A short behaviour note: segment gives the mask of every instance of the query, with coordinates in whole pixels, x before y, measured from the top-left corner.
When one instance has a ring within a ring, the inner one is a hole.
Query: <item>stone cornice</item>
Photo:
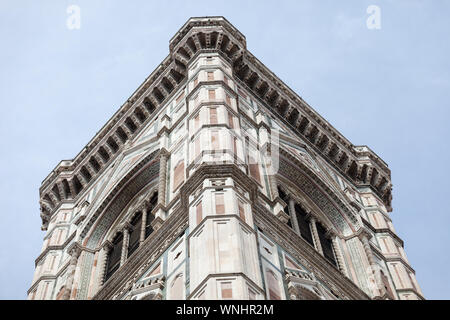
[[[77,165],[83,161],[90,150],[94,149],[97,144],[115,127],[117,123],[123,120],[124,114],[132,108],[134,102],[140,99],[145,92],[150,87],[153,82],[157,81],[161,75],[170,65],[173,62],[169,54],[160,65],[153,71],[127,100],[116,112],[79,153],[71,160],[62,160],[42,182],[41,189],[43,189],[51,182],[53,177],[63,172],[69,173],[77,168]]]
[[[400,254],[396,254],[392,256],[387,256],[378,248],[372,243],[370,241],[370,246],[372,251],[378,256],[378,258],[386,262],[386,263],[391,262],[396,262],[400,263],[404,265],[406,269],[408,269],[411,273],[415,274],[416,273],[414,269],[410,266],[409,262],[404,259]]]
[[[395,290],[399,293],[409,293],[411,292],[415,294],[422,300],[426,300],[425,297],[422,296],[418,291],[413,288],[405,288],[403,289],[397,289]]]
[[[183,185],[180,190],[181,200],[181,207],[187,208],[189,204],[188,195],[193,194],[205,179],[211,178],[218,179],[222,177],[229,177],[233,178],[235,185],[248,192],[252,201],[256,198],[257,190],[256,182],[242,171],[234,164],[223,164],[219,165],[207,164],[201,164]]]
[[[65,272],[68,267],[70,263],[70,259],[67,259],[67,262],[61,267],[60,267],[58,272],[54,275],[42,275],[32,283],[31,287],[28,289],[27,294],[28,294],[34,290],[38,285],[40,281],[45,280],[55,280],[64,272]]]
[[[47,246],[43,252],[35,259],[35,267],[36,267],[42,258],[47,255],[48,252],[58,250],[62,250],[72,241],[76,234],[76,231],[74,231],[66,240],[63,244],[59,245],[51,245]]]
[[[261,62],[247,50],[245,57],[248,62],[253,64],[252,66],[256,67],[267,80],[278,86],[281,90],[293,104],[295,104],[308,115],[315,125],[319,126],[323,129],[328,132],[330,136],[334,137],[339,145],[344,148],[347,148],[349,152],[358,157],[361,158],[365,156],[368,157],[375,162],[379,169],[389,175],[390,175],[390,171],[386,163],[368,147],[364,145],[360,146],[354,145],[346,138],[325,119],[319,114],[304,100],[280,79]]]
[[[77,200],[82,192],[95,181],[125,144],[138,134],[185,83],[187,70],[190,61],[201,52],[219,52],[229,61],[233,68],[235,80],[247,89],[263,105],[273,113],[339,172],[356,185],[369,185],[391,211],[391,192],[390,171],[385,163],[368,148],[363,146],[354,146],[306,103],[247,50],[245,37],[223,17],[202,17],[190,19],[170,41],[170,53],[79,154],[72,160],[62,161],[43,182],[40,191],[41,215],[44,229],[52,215],[64,200]]]
[[[240,84],[250,91],[257,100],[263,105],[269,105],[268,109],[274,113],[276,117],[285,124],[318,154],[349,181],[357,186],[363,184],[369,185],[383,201],[389,210],[391,201],[391,185],[390,171],[386,164],[378,156],[365,146],[354,146],[298,96],[262,64],[248,52],[242,58],[234,69]]]
[[[246,281],[251,284],[253,288],[258,290],[257,291],[261,294],[265,294],[263,289],[243,272],[237,272],[233,273],[218,273],[208,274],[204,280],[201,283],[197,285],[196,289],[192,292],[186,297],[186,300],[191,300],[191,298],[195,296],[210,279],[217,278],[222,278],[220,279],[231,277],[242,277]]]
[[[222,16],[212,16],[210,17],[193,17],[188,20],[171,39],[170,42],[169,47],[172,53],[180,43],[193,28],[201,28],[206,31],[208,27],[222,27],[227,33],[227,35],[231,35],[235,39],[246,49],[246,40],[244,35],[230,23],[227,19]]]
[[[246,49],[245,38],[234,32],[235,28],[230,25],[225,19],[217,17],[209,18],[193,18],[186,23],[172,40],[170,49],[172,56],[187,67],[195,54],[199,49],[215,48],[227,53],[233,65],[235,77],[245,87],[264,105],[268,105],[271,110],[299,135],[317,152],[339,172],[356,185],[367,184],[376,192],[390,210],[391,192],[390,171],[385,162],[366,146],[356,146],[352,144],[313,109],[300,97],[277,77]],[[212,39],[218,32],[222,32],[222,38],[227,36],[227,44],[222,43],[217,38],[215,43],[204,43],[205,39]],[[228,33],[231,28],[232,34]]]
[[[396,234],[391,230],[388,228],[376,229],[378,228],[373,227],[370,222],[366,220],[362,215],[361,218],[361,219],[366,227],[367,227],[372,231],[377,234],[383,233],[387,233],[388,234],[392,237],[403,247],[404,245],[404,243],[402,239]]]
[[[124,144],[139,134],[161,109],[160,106],[168,102],[185,82],[184,68],[182,69],[168,56],[103,127],[81,152],[72,160],[63,160],[43,182],[40,188],[41,208],[43,219],[49,219],[55,210],[64,202],[77,201],[81,192],[89,187],[89,184],[93,183],[117,156],[123,148]],[[162,98],[157,94],[171,92]],[[163,85],[167,89],[160,89]]]

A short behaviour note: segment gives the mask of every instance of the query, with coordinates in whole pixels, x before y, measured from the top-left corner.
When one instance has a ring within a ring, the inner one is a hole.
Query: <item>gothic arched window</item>
[[[112,275],[120,266],[121,255],[123,238],[123,234],[119,233],[114,239],[112,245],[112,247],[109,253],[107,263],[106,271],[105,276],[105,280],[109,279]]]
[[[337,265],[333,250],[332,243],[332,239],[326,236],[326,230],[319,222],[315,225],[317,226],[317,230],[319,237],[324,256],[333,264],[336,266]]]
[[[300,232],[301,237],[304,239],[313,246],[314,246],[313,238],[311,233],[310,224],[306,216],[308,215],[306,213],[300,205],[296,204],[295,205],[295,212]]]
[[[277,185],[278,194],[281,199],[282,199],[285,204],[283,211],[289,216],[290,216],[289,211],[288,204],[289,206],[289,196],[278,186]],[[289,218],[287,225],[292,228],[293,227],[292,224],[291,218]]]
[[[140,212],[135,215],[136,216],[132,219],[131,224],[132,228],[130,232],[128,248],[128,258],[139,246],[140,242],[140,238],[142,219],[142,213]]]
[[[149,206],[147,209],[147,213],[145,231],[145,238],[146,238],[154,231],[152,225],[151,225],[154,219],[154,216],[152,212],[155,207],[156,207],[158,199],[158,194],[156,191],[156,194],[155,192],[150,200]]]

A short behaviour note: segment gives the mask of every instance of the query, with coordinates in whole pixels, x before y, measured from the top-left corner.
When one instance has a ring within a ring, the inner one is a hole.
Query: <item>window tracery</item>
[[[145,200],[143,204],[139,205],[137,209],[131,209],[134,213],[125,221],[126,235],[122,230],[118,230],[115,234],[107,251],[105,268],[104,279],[106,281],[120,268],[122,258],[126,259],[129,257],[136,251],[144,240],[153,233],[152,223],[154,219],[153,210],[156,207],[158,199],[158,192],[154,192],[149,200]]]
[[[288,223],[289,226],[305,240],[325,257],[329,261],[338,268],[336,254],[333,247],[333,240],[329,231],[324,225],[323,222],[315,217],[314,213],[308,210],[300,203],[288,192],[278,185],[277,188],[279,196],[284,203],[284,212],[290,216]]]

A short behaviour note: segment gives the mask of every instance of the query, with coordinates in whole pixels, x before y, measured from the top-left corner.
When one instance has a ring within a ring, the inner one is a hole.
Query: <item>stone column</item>
[[[145,234],[147,219],[147,208],[145,204],[142,208],[142,218],[141,222],[140,239],[140,244],[141,246],[145,239]]]
[[[160,159],[159,177],[158,194],[158,205],[164,207],[165,207],[166,192],[167,174],[167,165],[168,155],[167,150],[163,149],[161,150]]]
[[[120,266],[121,266],[126,262],[128,251],[129,233],[129,227],[127,224],[123,229],[123,240],[122,244],[121,257]]]
[[[163,147],[160,152],[160,169],[159,173],[158,196],[158,201],[153,213],[154,214],[154,218],[151,224],[153,229],[156,231],[162,224],[166,218],[165,205],[166,207],[166,195],[167,173],[167,163],[169,154]]]
[[[293,199],[289,199],[288,209],[289,211],[291,222],[293,228],[300,236],[300,232],[298,224],[297,217],[295,211],[295,202]]]
[[[343,258],[339,243],[339,237],[335,234],[331,234],[333,250],[335,255],[339,270],[345,275],[347,276],[344,258]]]
[[[79,247],[77,243],[76,243],[70,248],[69,249],[69,253],[71,257],[70,259],[70,263],[68,267],[68,272],[67,270],[68,276],[65,285],[65,291],[63,296],[63,300],[70,300],[71,296],[72,289],[78,258],[81,252],[81,248]]]
[[[99,265],[98,284],[98,288],[99,288],[103,285],[105,276],[107,262],[109,253],[112,247],[112,244],[108,241],[106,241],[102,248],[100,252],[99,259]]]
[[[315,247],[318,252],[323,255],[323,251],[318,233],[316,223],[316,218],[313,216],[311,216],[310,219],[310,226]]]

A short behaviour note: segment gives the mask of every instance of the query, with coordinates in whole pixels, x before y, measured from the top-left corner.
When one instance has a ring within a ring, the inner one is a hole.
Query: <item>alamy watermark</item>
[[[256,165],[263,168],[264,175],[273,175],[277,173],[279,169],[279,132],[274,127],[269,131],[264,128],[258,129],[259,133],[254,129],[220,129],[213,127],[204,127],[197,132],[193,141],[187,136],[183,138],[190,146],[192,154],[192,164],[197,165],[205,162],[211,164],[226,164],[236,158],[240,164],[239,159],[243,161],[249,166]]]
[[[69,16],[67,17],[66,24],[67,28],[70,30],[80,29],[81,27],[81,8],[77,5],[71,5],[67,7],[66,12]]]
[[[367,7],[366,13],[369,15],[366,21],[366,25],[369,30],[377,30],[381,29],[381,9],[379,6],[375,5],[371,5]]]

